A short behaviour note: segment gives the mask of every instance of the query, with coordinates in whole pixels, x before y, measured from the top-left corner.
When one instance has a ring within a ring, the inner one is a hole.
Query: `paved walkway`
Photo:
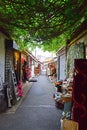
[[[33,83],[33,84],[30,90],[27,94],[25,99],[23,101],[18,108],[15,113],[1,114],[0,117],[0,130],[60,130],[60,126],[61,110],[56,109],[55,104],[55,103],[52,97],[55,90],[52,84],[49,80],[45,75],[42,75],[38,77],[38,81]]]

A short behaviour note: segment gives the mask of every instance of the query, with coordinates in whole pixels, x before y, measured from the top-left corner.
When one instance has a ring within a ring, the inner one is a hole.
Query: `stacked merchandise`
[[[55,83],[55,87],[57,87],[57,91],[53,96],[54,99],[56,103],[57,108],[62,110],[63,112],[62,111],[61,125],[61,130],[66,130],[68,129],[63,129],[63,124],[67,121],[71,121],[72,117],[72,85],[71,81],[67,79],[68,80],[63,81],[62,84],[60,82],[59,84],[60,80],[59,82]],[[70,129],[73,130],[75,129]],[[75,122],[74,123],[75,125]],[[65,125],[64,126],[65,128]]]

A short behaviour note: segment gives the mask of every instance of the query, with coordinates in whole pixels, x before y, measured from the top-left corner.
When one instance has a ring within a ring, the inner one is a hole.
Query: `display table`
[[[71,102],[72,100],[72,94],[67,94],[69,93],[62,95],[61,97],[64,102]]]

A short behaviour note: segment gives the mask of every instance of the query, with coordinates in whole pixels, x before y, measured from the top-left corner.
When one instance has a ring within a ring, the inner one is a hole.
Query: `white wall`
[[[31,77],[34,77],[35,76],[34,71],[34,65],[32,65],[31,73]]]
[[[60,79],[64,80],[66,78],[65,71],[65,63],[66,65],[65,61],[65,57],[66,59],[65,54],[64,54],[60,56],[60,66],[59,64],[60,68],[59,72],[60,70],[59,75],[59,79],[62,80]]]
[[[0,33],[0,75],[2,78],[4,83],[4,81],[5,77],[4,79],[5,73],[4,75],[5,69],[5,38],[4,34]]]

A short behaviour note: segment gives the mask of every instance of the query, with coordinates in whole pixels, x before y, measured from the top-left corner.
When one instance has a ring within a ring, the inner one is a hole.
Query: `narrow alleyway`
[[[60,130],[60,123],[61,113],[62,111],[58,109],[56,109],[55,104],[55,103],[52,97],[55,90],[52,84],[49,80],[45,75],[41,75],[37,78],[37,82],[34,82],[29,92],[24,100],[15,113],[3,114],[0,115],[0,130]]]

